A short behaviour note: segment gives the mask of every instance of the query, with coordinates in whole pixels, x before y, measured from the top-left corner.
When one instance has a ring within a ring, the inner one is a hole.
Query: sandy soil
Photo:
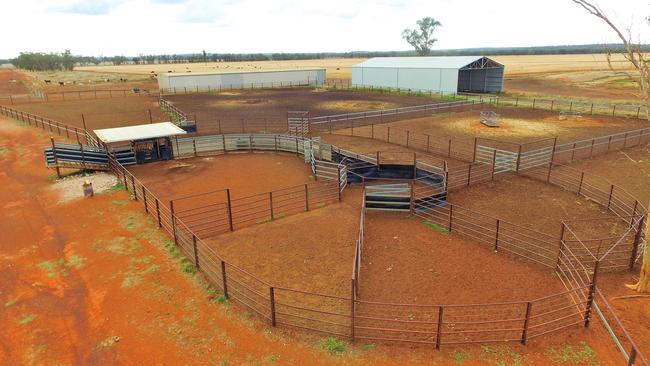
[[[56,191],[60,199],[58,203],[64,203],[79,199],[84,197],[84,192],[82,186],[87,182],[91,183],[95,195],[109,192],[115,188],[118,181],[114,175],[102,172],[98,172],[87,174],[75,175],[64,177],[56,181],[52,188],[52,190]]]

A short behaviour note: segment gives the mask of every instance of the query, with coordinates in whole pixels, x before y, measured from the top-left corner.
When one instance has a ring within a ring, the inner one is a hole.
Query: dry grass
[[[326,68],[328,78],[351,78],[351,66],[364,60],[360,58],[330,58],[332,59],[271,61],[203,63],[167,64],[159,65],[132,65],[110,66],[95,66],[77,67],[76,70],[106,73],[139,74],[148,74],[152,72],[163,73],[168,71],[179,72],[189,71],[196,72],[256,71],[263,70],[315,68]],[[608,70],[605,54],[581,54],[579,55],[520,55],[492,56],[492,58],[506,66],[506,72],[509,76],[522,74],[573,71],[603,71]],[[617,68],[628,69],[627,63],[622,56],[614,55],[613,61]]]

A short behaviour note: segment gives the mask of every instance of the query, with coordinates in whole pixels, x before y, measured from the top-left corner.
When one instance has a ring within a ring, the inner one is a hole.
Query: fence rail
[[[435,344],[438,349],[442,345],[501,342],[521,342],[583,323],[587,326],[595,287],[593,279],[583,286],[572,286],[565,292],[534,300],[491,304],[435,305],[394,304],[363,301],[356,297],[355,280],[359,280],[359,270],[353,270],[353,281],[349,296],[339,296],[275,287],[240,268],[223,260],[207,242],[197,235],[171,207],[167,207],[141,182],[110,155],[109,166],[137,202],[141,202],[146,213],[152,216],[158,227],[166,230],[184,255],[205,275],[209,282],[231,300],[257,314],[274,326],[283,326],[335,336],[371,340]],[[561,241],[530,229],[509,228],[507,223],[451,205],[442,207],[428,205],[413,208],[419,217],[439,223],[454,232],[459,232],[498,250],[509,251],[519,257],[535,261],[547,267],[555,267],[548,257]],[[627,358],[641,357],[634,346]],[[614,189],[610,189],[608,204],[615,200]],[[359,243],[363,240],[363,225],[360,221]],[[568,268],[580,265],[575,256]],[[295,151],[304,153],[305,147],[298,144]],[[564,278],[574,278],[571,271],[565,271]],[[643,209],[635,207],[632,213],[639,213]],[[587,301],[584,301],[584,291],[588,288]],[[360,262],[361,256],[355,249],[355,255]],[[227,150],[228,143],[223,143],[223,149]],[[355,259],[354,266],[360,268]]]

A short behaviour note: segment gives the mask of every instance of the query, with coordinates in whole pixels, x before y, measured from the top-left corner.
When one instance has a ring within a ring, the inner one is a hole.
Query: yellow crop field
[[[327,58],[329,59],[305,60],[269,61],[189,63],[173,64],[133,65],[107,66],[92,66],[76,67],[75,70],[108,73],[133,74],[144,74],[172,72],[222,72],[317,68],[326,68],[328,78],[337,79],[349,79],[351,75],[351,66],[364,60],[363,58]],[[506,65],[506,75],[514,75],[576,71],[602,71],[609,70],[605,54],[581,54],[579,55],[520,55],[490,56],[495,60]],[[617,69],[629,69],[628,64],[621,55],[614,55],[612,62]]]

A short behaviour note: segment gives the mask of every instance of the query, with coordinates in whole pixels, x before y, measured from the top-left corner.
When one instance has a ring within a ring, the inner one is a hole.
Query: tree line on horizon
[[[171,54],[128,56],[90,56],[72,55],[68,49],[61,53],[21,52],[18,57],[7,60],[0,60],[0,63],[11,63],[17,68],[34,71],[71,70],[76,66],[137,64],[141,65],[154,64],[167,64],[213,62],[235,62],[281,60],[302,60],[336,58],[352,58],[391,57],[400,56],[404,57],[417,56],[416,51],[364,51],[342,52],[298,53],[255,53],[245,54],[223,53],[208,53],[204,52],[193,54]],[[429,56],[496,55],[529,55],[562,54],[611,53],[624,52],[621,44],[590,44],[588,45],[555,46],[520,47],[477,48],[440,50],[432,50]],[[650,52],[650,45],[642,45],[643,52]]]

